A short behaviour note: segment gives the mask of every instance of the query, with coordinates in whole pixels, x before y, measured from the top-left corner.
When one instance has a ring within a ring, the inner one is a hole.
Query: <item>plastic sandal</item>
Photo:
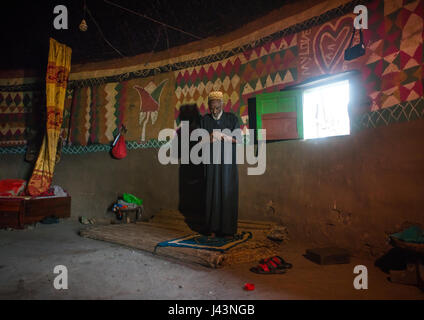
[[[267,263],[270,261],[274,262],[277,266],[279,268],[287,269],[291,269],[292,268],[292,264],[287,262],[282,258],[279,256],[273,256],[273,257],[262,259],[258,262],[261,264]]]
[[[259,264],[257,267],[253,267],[249,270],[252,272],[259,274],[282,274],[286,273],[286,269],[284,268],[278,268],[277,263],[276,265],[273,261],[269,261],[266,263]]]

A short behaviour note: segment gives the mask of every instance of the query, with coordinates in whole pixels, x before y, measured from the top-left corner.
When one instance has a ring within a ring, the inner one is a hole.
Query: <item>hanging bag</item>
[[[350,41],[349,46],[345,51],[344,54],[344,58],[346,61],[350,61],[359,57],[363,56],[365,53],[365,45],[364,45],[362,29],[359,29],[360,37],[360,43],[352,47],[352,43],[356,32],[356,28],[354,26],[352,36]]]
[[[119,132],[112,145],[112,150],[111,152],[113,157],[117,159],[122,159],[126,157],[127,155],[127,149],[123,131],[127,131],[123,125]]]

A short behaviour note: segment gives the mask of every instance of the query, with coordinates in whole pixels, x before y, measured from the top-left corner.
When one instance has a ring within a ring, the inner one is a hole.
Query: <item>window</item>
[[[282,90],[279,92],[265,93],[257,95],[254,101],[249,101],[249,118],[252,114],[252,120],[249,124],[250,128],[266,129],[266,140],[275,140],[312,139],[334,136],[349,135],[351,130],[348,108],[351,103],[351,93],[359,73],[355,71],[349,71],[340,74],[328,76],[328,75],[318,77]],[[359,96],[360,92],[356,89],[355,95]],[[250,110],[252,106],[255,110]]]
[[[278,140],[303,139],[302,95],[303,90],[288,90],[290,91],[267,93],[261,94],[257,96],[257,104],[256,108],[257,116],[257,128],[261,128],[266,130],[266,140]],[[261,141],[263,139],[258,132],[258,137]]]
[[[318,86],[310,89],[306,89],[303,93],[303,119],[304,139],[322,138],[324,137],[346,135],[350,135],[350,122],[348,113],[349,97],[349,81],[345,80],[329,84]]]

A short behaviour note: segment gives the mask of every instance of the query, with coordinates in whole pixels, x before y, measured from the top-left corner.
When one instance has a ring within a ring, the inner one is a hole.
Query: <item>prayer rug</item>
[[[183,247],[197,249],[225,252],[234,247],[238,245],[247,241],[252,238],[252,232],[243,232],[232,237],[234,238],[229,239],[218,237],[214,237],[214,238],[198,234],[190,235],[171,240],[158,243],[155,249],[155,251],[157,247]]]

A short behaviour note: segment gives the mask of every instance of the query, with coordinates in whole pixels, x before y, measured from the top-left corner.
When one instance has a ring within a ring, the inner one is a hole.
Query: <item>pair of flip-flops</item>
[[[281,274],[286,273],[288,269],[292,268],[292,264],[287,262],[282,258],[279,256],[274,256],[269,258],[263,259],[259,261],[259,265],[255,267],[253,267],[249,270],[251,271],[258,274]]]

